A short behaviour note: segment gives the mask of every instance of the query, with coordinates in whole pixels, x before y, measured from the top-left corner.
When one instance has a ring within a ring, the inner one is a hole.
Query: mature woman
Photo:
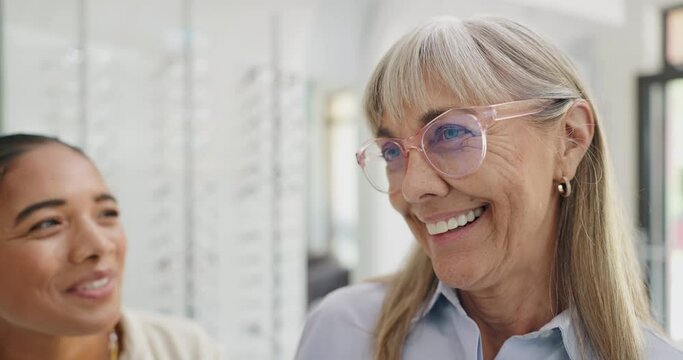
[[[32,135],[11,135],[0,137],[0,359],[109,359],[149,360],[154,359],[218,359],[216,348],[201,329],[186,321],[120,311],[120,297],[126,247],[126,238],[119,217],[118,205],[95,166],[80,150],[52,138]]]
[[[297,359],[575,359],[683,359],[683,352],[674,348],[651,327],[648,302],[628,228],[619,217],[612,194],[605,143],[594,107],[585,87],[568,59],[555,47],[525,27],[506,19],[490,18],[466,21],[439,17],[401,38],[380,61],[367,87],[365,109],[376,138],[363,145],[356,157],[370,183],[379,191],[386,192],[392,205],[404,218],[419,244],[402,270],[386,281],[353,286],[333,293],[309,316],[299,348]]]

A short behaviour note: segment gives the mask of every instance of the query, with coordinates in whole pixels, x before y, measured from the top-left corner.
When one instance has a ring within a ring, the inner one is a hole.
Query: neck
[[[109,359],[109,332],[100,333],[82,336],[55,336],[29,332],[21,330],[0,328],[0,359],[26,360],[31,359],[58,360],[75,359]]]
[[[505,341],[512,336],[525,334],[537,330],[549,322],[559,311],[556,305],[555,293],[552,289],[552,262],[545,266],[538,268],[532,273],[527,272],[518,276],[507,278],[498,285],[479,291],[459,291],[459,296],[463,307],[467,313],[477,324],[480,330],[485,359],[493,359],[500,349]]]

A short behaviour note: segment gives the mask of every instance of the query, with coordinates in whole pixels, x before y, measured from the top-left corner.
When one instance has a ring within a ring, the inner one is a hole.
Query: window
[[[640,157],[640,223],[646,243],[643,259],[645,265],[649,292],[655,317],[668,331],[675,342],[683,343],[683,309],[680,305],[683,301],[683,5],[665,10],[663,14],[664,45],[662,50],[663,71],[657,74],[639,77]]]
[[[680,68],[683,68],[683,6],[671,9],[665,12],[665,51],[666,61],[668,65]]]

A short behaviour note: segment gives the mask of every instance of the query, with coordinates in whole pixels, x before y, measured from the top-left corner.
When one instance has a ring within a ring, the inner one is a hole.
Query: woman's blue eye
[[[401,151],[397,145],[395,144],[386,144],[382,149],[382,156],[384,160],[388,162],[392,161],[401,156]]]
[[[461,133],[461,130],[459,129],[450,128],[445,130],[443,135],[444,139],[449,139],[453,138],[457,136]]]
[[[465,135],[470,131],[462,127],[448,126],[450,127],[445,127],[440,129],[437,133],[437,140],[448,140],[461,137]]]

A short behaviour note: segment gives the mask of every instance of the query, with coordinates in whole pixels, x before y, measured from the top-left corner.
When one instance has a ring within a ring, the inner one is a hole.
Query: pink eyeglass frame
[[[543,111],[547,105],[557,100],[565,100],[563,99],[531,99],[521,100],[490,105],[456,108],[456,107],[448,109],[427,123],[415,134],[406,138],[395,138],[383,137],[370,139],[363,144],[356,154],[356,159],[358,164],[361,168],[365,177],[376,190],[385,193],[390,193],[389,191],[383,190],[373,182],[365,170],[366,158],[365,150],[380,139],[397,142],[400,146],[404,157],[407,158],[410,151],[414,149],[422,153],[424,157],[432,168],[440,174],[453,178],[460,178],[476,172],[483,162],[487,152],[487,145],[486,132],[488,128],[498,121],[507,120],[537,114]],[[463,112],[474,116],[480,124],[482,141],[482,155],[478,165],[471,171],[462,175],[451,175],[440,170],[425,153],[424,146],[424,135],[429,128],[436,122],[447,114],[454,111]]]

